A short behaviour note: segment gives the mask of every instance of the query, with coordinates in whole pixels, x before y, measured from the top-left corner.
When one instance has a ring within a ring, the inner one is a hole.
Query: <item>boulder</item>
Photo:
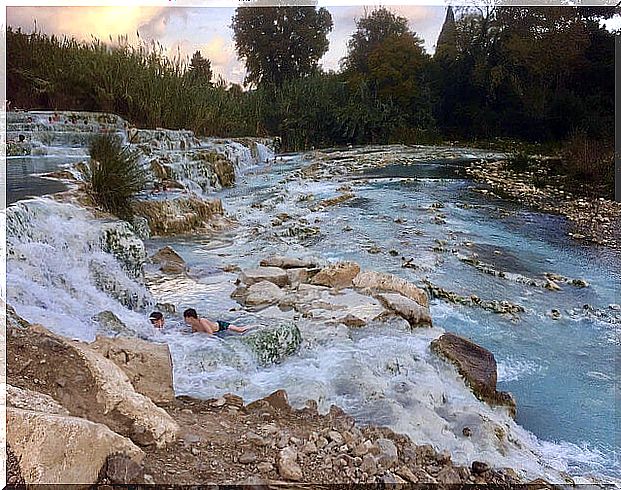
[[[278,461],[278,468],[280,476],[287,480],[298,481],[302,480],[303,476],[302,469],[297,463],[298,455],[296,450],[291,447],[286,447],[280,451]]]
[[[138,444],[162,447],[173,441],[179,428],[170,416],[145,396],[137,392],[122,369],[113,362],[83,343],[66,339],[50,332],[40,325],[31,325],[27,328],[15,329],[11,328],[7,332],[9,338],[7,354],[11,362],[7,372],[8,382],[15,386],[37,390],[52,397],[71,413],[97,423],[104,423],[114,431],[130,438]]]
[[[106,425],[92,422],[82,418],[52,413],[46,413],[10,407],[7,410],[7,440],[18,459],[22,475],[27,484],[93,484],[97,482],[100,471],[111,454],[125,454],[137,463],[141,462],[144,456],[143,452],[128,439],[110,430]]]
[[[180,274],[187,271],[187,267],[183,258],[170,246],[165,246],[154,254],[151,258],[151,262],[160,266],[160,271],[169,274]]]
[[[88,346],[115,363],[128,377],[136,391],[148,397],[156,403],[168,402],[174,400],[175,396],[173,385],[173,379],[172,362],[168,345],[150,342],[139,339],[122,337],[113,338],[98,336],[95,341]]]
[[[393,311],[398,315],[407,320],[411,327],[432,327],[432,321],[428,307],[422,306],[417,302],[400,294],[394,293],[377,294],[377,297],[385,307]]]
[[[6,386],[6,400],[7,406],[20,409],[42,412],[49,414],[65,415],[69,415],[68,411],[54,399],[48,395],[30,390],[15,387],[10,384]]]
[[[331,287],[337,289],[347,288],[352,286],[352,282],[359,273],[360,272],[360,268],[358,264],[354,262],[340,262],[328,266],[320,270],[313,278],[311,282],[315,285],[319,285]]]
[[[236,299],[239,303],[248,307],[257,308],[263,308],[277,303],[285,296],[285,292],[273,283],[268,281],[263,281],[253,284],[249,287],[238,287],[231,295],[232,298]]]
[[[286,271],[277,267],[260,267],[253,269],[249,269],[243,270],[238,279],[244,284],[248,286],[264,281],[268,281],[279,287],[285,287],[288,283],[288,276]]]
[[[491,405],[507,406],[512,417],[516,415],[516,405],[511,393],[496,391],[497,377],[497,365],[493,354],[486,349],[460,336],[450,333],[446,333],[431,343],[431,350],[441,357],[446,359],[455,365],[458,371],[464,378],[476,396]]]
[[[260,260],[260,266],[265,267],[276,267],[284,269],[307,268],[313,268],[318,267],[319,261],[315,259],[304,259],[276,255]]]
[[[299,347],[302,341],[302,337],[300,331],[294,323],[287,322],[275,326],[263,327],[239,337],[239,340],[249,347],[257,357],[260,363],[265,364],[269,364],[281,362],[284,358],[295,353]]]
[[[356,276],[353,281],[354,287],[361,289],[366,289],[377,292],[385,292],[398,293],[418,303],[422,306],[427,307],[429,303],[425,292],[413,284],[397,276],[391,274],[372,271],[363,271]]]
[[[296,288],[301,284],[307,283],[310,277],[308,269],[302,268],[296,268],[294,269],[288,269],[287,271],[288,281],[292,288]]]

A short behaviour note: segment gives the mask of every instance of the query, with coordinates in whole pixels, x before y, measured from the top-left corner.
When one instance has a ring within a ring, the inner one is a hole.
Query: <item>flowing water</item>
[[[563,218],[538,213],[476,192],[481,186],[463,178],[460,169],[465,161],[489,156],[468,148],[368,148],[310,156],[292,155],[271,165],[241,166],[236,187],[216,192],[240,225],[216,235],[146,240],[147,253],[170,244],[190,265],[189,278],[160,278],[147,266],[148,289],[131,272],[144,252],[123,226],[93,218],[84,210],[44,198],[16,203],[7,212],[8,251],[7,270],[8,302],[28,320],[40,322],[62,335],[91,340],[98,328],[91,316],[111,309],[137,334],[167,342],[172,351],[176,393],[208,398],[232,391],[251,401],[283,387],[298,407],[310,398],[317,400],[322,411],[337,403],[363,423],[386,425],[412,436],[415,441],[451,451],[454,461],[466,464],[477,459],[559,481],[558,471],[578,475],[621,476],[617,455],[620,417],[615,410],[620,313],[615,309],[621,295],[619,257],[604,249],[568,242]],[[485,300],[510,300],[526,310],[511,316],[434,299],[430,305],[435,328],[410,331],[398,323],[373,323],[362,329],[328,326],[273,307],[256,314],[244,311],[230,297],[237,274],[223,272],[227,264],[250,268],[271,253],[354,260],[363,268],[391,272],[421,285],[424,280],[464,296],[476,295]],[[156,302],[174,303],[178,311],[195,306],[201,314],[242,324],[269,323],[283,319],[296,321],[305,340],[300,351],[280,364],[266,367],[258,364],[250,351],[233,336],[214,338],[186,334],[176,316],[170,317],[165,332],[153,332],[144,316]],[[452,367],[429,352],[429,342],[446,330],[465,335],[493,352],[498,362],[499,389],[514,393],[519,408],[516,422],[501,408],[491,408],[474,397]],[[541,281],[546,272],[588,281],[588,288],[560,282],[561,292],[525,283],[524,277]],[[337,170],[311,181],[298,171],[319,159]],[[355,173],[339,171],[339,160],[384,161],[382,168],[367,167]],[[356,196],[340,205],[323,208],[315,206],[321,199],[334,197],[345,183]],[[462,259],[475,256],[482,263],[505,275],[491,275]],[[120,246],[109,246],[105,230],[112,230]],[[403,258],[416,265],[416,269],[402,267]],[[129,257],[120,250],[131,246],[135,253]],[[472,429],[472,437],[462,436],[464,426]]]

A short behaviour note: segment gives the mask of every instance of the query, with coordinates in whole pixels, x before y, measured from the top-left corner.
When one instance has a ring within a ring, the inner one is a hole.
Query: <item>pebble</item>
[[[318,451],[317,447],[315,443],[311,441],[308,441],[302,448],[302,452],[306,454],[313,454],[317,452]]]
[[[248,464],[255,463],[258,459],[257,455],[253,452],[244,452],[239,458],[239,462],[243,464]]]
[[[266,473],[271,471],[275,468],[274,467],[271,463],[267,462],[262,462],[257,464],[257,469],[261,472]]]
[[[282,434],[278,440],[277,445],[278,448],[280,449],[284,449],[289,443],[289,435],[287,434]]]
[[[190,451],[193,455],[198,456],[200,454],[200,450],[199,449],[195,447],[191,447]]]

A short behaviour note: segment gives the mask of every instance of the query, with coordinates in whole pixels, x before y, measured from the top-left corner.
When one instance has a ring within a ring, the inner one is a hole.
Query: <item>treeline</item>
[[[328,10],[309,7],[238,8],[232,22],[238,56],[246,63],[248,90],[213,79],[209,62],[196,53],[190,62],[179,57],[167,58],[159,44],[132,46],[123,38],[114,43],[82,42],[38,33],[28,34],[9,28],[7,32],[7,94],[14,107],[117,112],[137,126],[193,129],[199,135],[240,136],[280,135],[285,149],[296,150],[332,145],[394,142],[425,143],[446,139],[477,140],[503,137],[535,142],[597,140],[600,147],[612,148],[614,125],[614,35],[601,26],[601,20],[614,15],[614,9],[589,7],[468,8],[449,10],[433,58],[424,51],[421,41],[405,20],[382,7],[366,13],[349,42],[348,53],[338,73],[324,73],[317,64],[328,48],[327,35],[333,26]]]

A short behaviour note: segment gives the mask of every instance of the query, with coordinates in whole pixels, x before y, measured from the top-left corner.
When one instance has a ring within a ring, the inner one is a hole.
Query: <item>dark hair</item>
[[[184,318],[190,317],[191,318],[198,318],[198,316],[196,310],[192,308],[187,308],[183,313]]]
[[[163,319],[163,314],[160,312],[159,312],[155,311],[157,312],[152,312],[149,317],[149,318],[152,322],[155,321]]]

